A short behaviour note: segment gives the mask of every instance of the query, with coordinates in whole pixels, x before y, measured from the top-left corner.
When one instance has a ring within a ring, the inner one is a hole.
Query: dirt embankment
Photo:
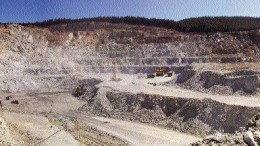
[[[260,109],[240,106],[229,105],[208,99],[203,100],[178,98],[168,97],[156,95],[124,93],[112,90],[113,89],[101,87],[96,91],[95,96],[82,95],[81,99],[85,100],[86,104],[79,110],[86,112],[95,114],[101,116],[140,122],[165,127],[183,132],[204,136],[211,133],[215,130],[230,133],[235,132],[240,127],[246,124],[248,119],[260,111]]]

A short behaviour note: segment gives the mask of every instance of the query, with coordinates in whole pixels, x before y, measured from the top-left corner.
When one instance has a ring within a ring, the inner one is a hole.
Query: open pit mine
[[[0,98],[1,102],[0,123],[0,145],[7,146],[129,146],[243,146],[257,146],[260,142],[260,86],[259,82],[260,70],[260,43],[251,37],[260,34],[258,30],[214,33],[200,33],[182,32],[171,29],[140,25],[114,24],[106,22],[77,22],[79,23],[60,24],[42,27],[13,24],[0,25]]]

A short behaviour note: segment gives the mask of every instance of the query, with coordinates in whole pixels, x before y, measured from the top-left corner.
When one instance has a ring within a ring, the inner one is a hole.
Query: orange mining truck
[[[168,70],[162,67],[158,67],[160,68],[157,68],[155,72],[156,76],[164,76],[168,71]]]

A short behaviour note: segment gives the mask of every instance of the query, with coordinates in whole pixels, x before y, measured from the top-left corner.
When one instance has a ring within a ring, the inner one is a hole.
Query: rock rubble
[[[248,124],[244,127],[239,128],[239,130],[234,133],[236,134],[225,134],[217,133],[213,135],[209,136],[201,141],[191,144],[189,145],[192,146],[235,146],[259,146],[260,144],[260,124],[259,126],[260,120],[260,114],[256,114],[251,120],[249,120]]]

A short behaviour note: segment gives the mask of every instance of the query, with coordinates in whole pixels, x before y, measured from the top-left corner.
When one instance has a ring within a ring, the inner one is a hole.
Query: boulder
[[[260,144],[260,131],[255,131],[254,134],[254,138],[258,144],[259,142]]]
[[[252,132],[250,131],[246,131],[243,135],[244,142],[250,146],[257,146],[257,144],[254,140],[254,136]]]
[[[217,133],[206,138],[207,139],[211,141],[218,142],[218,143],[222,143],[226,142],[226,136],[218,132]]]

